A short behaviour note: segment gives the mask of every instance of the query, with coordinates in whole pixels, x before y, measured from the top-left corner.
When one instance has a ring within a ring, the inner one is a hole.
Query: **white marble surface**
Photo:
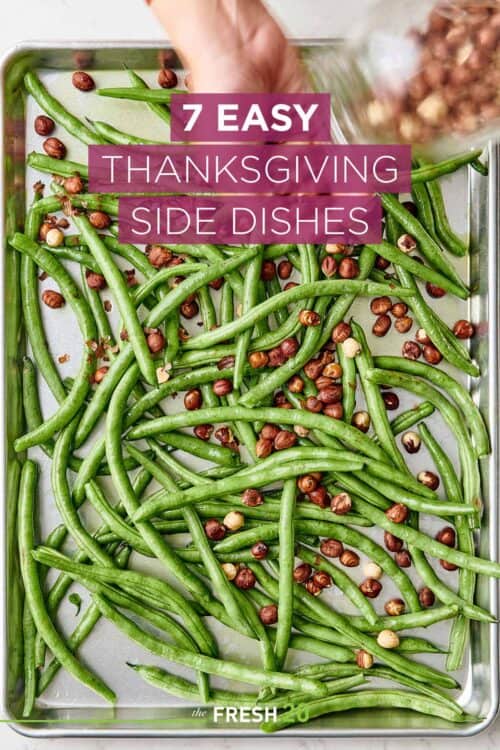
[[[161,39],[161,32],[142,0],[45,0],[3,0],[0,4],[0,54],[4,53],[18,42],[29,40],[128,40]],[[371,4],[374,0],[269,0],[270,5],[281,19],[291,35],[303,37],[341,36],[348,34],[353,20]],[[416,740],[370,741],[300,740],[292,741],[276,738],[259,740],[259,749],[291,747],[296,750],[323,750],[334,747],[338,750],[362,750],[369,747],[375,750],[399,750],[404,742],[405,750],[464,750],[474,745],[475,750],[497,750],[500,746],[500,722],[478,737],[465,740]],[[69,747],[73,750],[116,748],[131,750],[139,745],[138,740],[103,740],[91,742],[75,740],[49,740],[52,750],[62,750]],[[17,735],[7,727],[0,725],[0,745],[7,750],[31,750],[43,748],[47,740],[32,741]],[[246,740],[229,739],[216,741],[218,750],[252,750],[256,743],[253,739]],[[193,740],[168,740],[168,744],[177,750],[192,748]],[[165,741],[141,740],[140,744],[147,744],[149,750],[165,748]],[[197,740],[199,750],[209,750],[215,743],[210,740]]]

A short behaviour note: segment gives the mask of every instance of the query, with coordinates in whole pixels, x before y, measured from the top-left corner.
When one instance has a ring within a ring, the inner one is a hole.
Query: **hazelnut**
[[[313,327],[317,326],[321,324],[321,316],[313,310],[308,310],[304,309],[299,312],[299,321],[303,326],[308,327]]]
[[[419,328],[415,334],[415,338],[418,343],[422,345],[427,345],[431,344],[431,341],[426,332],[423,328]]]
[[[62,294],[54,290],[45,290],[42,295],[42,300],[44,304],[52,309],[57,309],[63,307],[65,304],[65,299]]]
[[[221,541],[225,536],[227,530],[225,526],[216,519],[210,519],[205,522],[204,527],[207,538],[213,541]]]
[[[416,342],[412,341],[407,341],[403,344],[402,351],[402,355],[406,358],[412,360],[417,360],[421,355],[421,351],[420,346]]]
[[[286,356],[282,351],[280,347],[275,347],[269,351],[268,356],[268,362],[271,367],[279,367],[284,364],[286,360]]]
[[[161,331],[157,330],[152,332],[148,334],[146,339],[148,347],[151,353],[155,354],[163,350],[165,345],[165,339]]]
[[[270,281],[274,279],[276,275],[276,268],[275,263],[271,260],[264,260],[262,264],[261,271],[261,279],[265,281]]]
[[[439,561],[442,568],[447,571],[452,572],[458,569],[457,565],[453,563],[443,559]]]
[[[256,583],[256,579],[254,574],[251,569],[246,567],[242,567],[238,572],[234,580],[235,585],[240,589],[245,590],[250,589],[254,587]]]
[[[391,311],[392,315],[396,318],[401,318],[405,317],[408,311],[408,306],[402,302],[398,302],[392,305]]]
[[[48,233],[54,225],[46,221],[41,224],[39,232],[39,237],[40,241],[45,241]]]
[[[304,583],[311,577],[312,573],[312,569],[310,565],[306,563],[302,563],[296,567],[293,572],[293,578],[295,582],[300,583]]]
[[[469,321],[462,319],[457,321],[453,327],[453,332],[456,338],[464,340],[472,338],[475,334],[475,326]]]
[[[297,479],[297,486],[300,491],[304,494],[308,494],[316,489],[318,485],[318,481],[311,475],[307,474],[302,476]]]
[[[407,568],[411,567],[412,562],[410,553],[404,549],[397,552],[395,556],[395,561],[397,565],[401,568]]]
[[[343,352],[345,357],[349,358],[353,358],[360,354],[361,350],[361,345],[356,339],[349,337],[343,343]]]
[[[441,298],[446,295],[446,291],[440,287],[427,281],[426,286],[426,290],[429,296],[433,298]]]
[[[360,270],[359,265],[356,259],[349,257],[342,259],[338,267],[338,273],[341,278],[347,279],[351,279],[356,278],[359,274]]]
[[[434,126],[441,124],[448,113],[448,106],[445,99],[440,92],[435,91],[427,96],[419,105],[417,108],[418,115],[427,123]]]
[[[44,150],[48,156],[57,159],[64,159],[66,155],[66,148],[64,144],[58,139],[54,137],[49,137],[44,141],[42,145]]]
[[[269,456],[272,452],[273,448],[273,441],[268,439],[260,438],[259,439],[256,444],[256,448],[255,449],[257,458],[265,458]]]
[[[300,438],[304,438],[308,436],[310,432],[308,429],[299,425],[294,425],[293,430],[298,437]]]
[[[247,488],[244,492],[242,496],[242,503],[248,507],[255,507],[263,504],[264,500],[263,494],[259,490],[252,488]]]
[[[294,356],[297,352],[299,348],[299,342],[294,337],[289,337],[282,342],[279,347],[283,355],[288,359]]]
[[[325,245],[325,252],[330,255],[341,254],[345,254],[346,245],[337,243],[330,243]]]
[[[316,489],[308,493],[308,498],[310,502],[324,509],[328,507],[330,500],[326,489],[323,485],[319,485]]]
[[[397,634],[393,631],[385,629],[380,632],[377,637],[377,642],[382,648],[389,649],[393,649],[398,647],[400,643],[400,640]]]
[[[332,512],[338,515],[344,515],[349,513],[352,507],[352,500],[350,495],[346,492],[342,492],[332,497],[330,505]]]
[[[213,289],[217,290],[221,289],[223,285],[225,280],[221,277],[208,282],[208,286]]]
[[[293,271],[293,266],[291,262],[287,260],[282,260],[278,266],[278,275],[281,280],[285,280],[289,278]]]
[[[360,564],[360,559],[357,553],[352,550],[344,550],[340,556],[340,563],[346,567],[356,567]]]
[[[422,484],[432,490],[435,490],[439,487],[440,481],[438,476],[432,472],[428,471],[421,471],[417,476],[417,480]]]
[[[294,375],[288,382],[288,390],[292,393],[302,393],[305,384],[302,378],[298,375]]]
[[[343,544],[339,541],[334,539],[324,539],[320,545],[320,549],[321,553],[327,557],[334,558],[340,557],[344,550]]]
[[[318,596],[322,593],[322,588],[316,584],[312,578],[310,578],[305,584],[305,588],[308,592],[310,594],[313,596]]]
[[[431,589],[427,587],[423,587],[418,593],[419,600],[422,607],[427,608],[432,607],[435,601],[435,596]]]
[[[209,424],[202,424],[195,427],[193,431],[195,436],[199,439],[206,441],[209,441],[213,432],[213,425]]]
[[[107,229],[111,224],[111,220],[110,216],[106,213],[101,211],[92,211],[88,217],[90,224],[95,228],[100,230]]]
[[[47,232],[46,239],[46,243],[49,247],[53,247],[55,248],[59,247],[63,244],[64,240],[64,233],[60,229],[56,228],[52,228]]]
[[[322,376],[328,377],[334,380],[338,379],[342,377],[343,371],[341,365],[337,363],[333,362],[326,365],[322,371]]]
[[[105,279],[103,275],[87,269],[86,274],[86,282],[89,288],[96,290],[101,290],[106,287],[106,283]]]
[[[356,653],[356,663],[359,668],[364,670],[369,669],[373,666],[374,660],[371,654],[370,654],[364,650],[357,650]]]
[[[237,511],[231,511],[224,517],[223,521],[224,525],[228,530],[232,531],[236,531],[243,527],[245,522],[245,516],[241,512]]]
[[[455,531],[453,527],[448,526],[443,528],[437,533],[436,538],[437,541],[451,548],[455,547],[456,539],[456,535]]]
[[[395,617],[399,616],[403,614],[405,610],[405,604],[403,600],[398,598],[394,598],[387,601],[384,605],[384,609],[388,616]]]
[[[342,403],[341,402],[333,404],[329,404],[324,407],[323,412],[324,415],[334,419],[343,419],[344,411]]]
[[[394,325],[397,331],[402,334],[406,333],[411,330],[413,323],[413,319],[408,316],[404,316],[396,320]]]
[[[390,328],[392,323],[391,318],[387,314],[383,314],[378,317],[372,327],[372,332],[375,336],[380,337],[384,337],[388,332]]]
[[[392,302],[390,298],[386,296],[377,297],[372,300],[370,305],[370,309],[373,314],[378,316],[380,315],[384,315],[390,311],[392,307]]]
[[[324,388],[322,388],[319,390],[317,398],[322,404],[329,405],[338,403],[342,400],[343,390],[343,386],[340,384],[335,384]]]
[[[250,366],[254,369],[259,369],[267,366],[269,359],[268,355],[264,352],[253,352],[249,355],[248,359]]]
[[[397,243],[398,248],[403,252],[409,254],[417,248],[417,244],[415,240],[411,235],[407,234],[403,234],[398,238]]]
[[[403,549],[403,541],[391,533],[385,530],[384,535],[384,543],[387,549],[392,552],[397,552]]]
[[[379,580],[383,574],[382,568],[377,564],[373,562],[369,562],[364,565],[363,570],[364,575],[368,578]]]
[[[286,430],[280,430],[274,439],[273,446],[276,451],[286,450],[294,446],[297,440],[297,436],[294,432]]]
[[[336,274],[338,269],[338,265],[336,260],[332,255],[327,255],[323,260],[321,265],[321,269],[323,273],[327,278],[331,278]]]
[[[191,319],[197,316],[199,312],[199,308],[198,303],[194,300],[185,300],[180,306],[180,311],[182,316],[187,319]]]
[[[390,411],[398,409],[399,405],[399,398],[396,393],[390,392],[382,392],[382,398],[384,402],[386,409]]]
[[[48,136],[54,131],[55,127],[55,122],[49,117],[45,115],[37,116],[34,122],[34,128],[36,133],[41,136]]]
[[[158,85],[163,88],[167,89],[176,87],[178,82],[177,76],[174,70],[168,68],[164,68],[159,71],[157,78]]]
[[[337,344],[342,343],[349,339],[352,333],[351,327],[347,322],[342,321],[334,327],[331,336],[332,341]]]
[[[231,563],[222,563],[221,567],[228,581],[233,581],[236,576],[238,572],[238,567]]]
[[[378,580],[371,578],[366,578],[359,586],[360,591],[368,598],[376,598],[380,593],[382,589],[382,584]]]
[[[371,423],[371,419],[369,414],[365,411],[359,411],[354,413],[351,422],[352,425],[364,433],[368,432]]]
[[[287,284],[283,287],[283,291],[289,291],[289,290],[297,287],[298,285],[298,283],[294,282],[287,282]]]
[[[389,261],[379,255],[377,255],[375,261],[375,266],[378,270],[385,271],[391,265]]]
[[[404,523],[408,519],[409,513],[408,507],[401,503],[396,503],[389,508],[385,512],[386,517],[392,522],[398,524]]]
[[[280,430],[276,425],[267,423],[265,424],[260,432],[260,437],[265,439],[272,440],[276,437]]]
[[[251,553],[254,558],[258,560],[265,559],[269,551],[268,545],[261,541],[254,544],[251,549]]]
[[[307,377],[315,381],[320,377],[324,364],[321,359],[313,359],[306,363],[304,367],[304,371]]]
[[[83,71],[75,71],[72,76],[72,83],[75,88],[81,91],[87,92],[93,90],[95,87],[95,83],[93,78],[87,73]]]
[[[319,570],[313,575],[312,579],[313,583],[321,589],[332,587],[333,583],[331,576],[327,573],[323,571]]]
[[[194,411],[200,409],[202,405],[202,395],[200,390],[196,388],[190,390],[185,394],[184,399],[184,405],[187,411]]]
[[[418,452],[421,446],[421,438],[415,431],[409,431],[403,434],[401,441],[406,451],[410,454],[414,454]]]
[[[166,266],[172,258],[172,253],[170,250],[159,245],[154,245],[146,247],[146,254],[151,265],[156,268],[161,268]]]
[[[64,180],[63,186],[65,191],[69,194],[74,195],[80,193],[84,190],[85,185],[83,179],[78,175],[72,175]]]
[[[212,388],[214,394],[219,397],[225,396],[231,393],[233,389],[233,384],[231,380],[223,379],[219,379],[214,382]]]
[[[274,604],[263,606],[259,611],[259,617],[262,623],[267,626],[275,624],[278,620],[278,607]]]
[[[227,427],[220,427],[215,431],[214,436],[220,443],[224,445],[228,445],[233,442],[234,438],[232,431]]]
[[[102,367],[98,368],[94,374],[94,381],[97,385],[98,384],[103,380],[109,369],[106,365]]]
[[[423,356],[426,361],[430,364],[435,365],[439,364],[442,360],[442,356],[438,349],[431,344],[423,346]]]

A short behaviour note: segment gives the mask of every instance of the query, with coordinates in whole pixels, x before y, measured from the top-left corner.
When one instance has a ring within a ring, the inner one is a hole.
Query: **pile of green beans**
[[[361,708],[408,709],[454,723],[471,719],[449,692],[459,688],[453,672],[463,663],[471,619],[490,624],[493,615],[473,601],[477,575],[500,578],[500,563],[476,556],[474,529],[480,526],[482,503],[479,462],[491,449],[482,415],[460,379],[463,372],[476,378],[480,370],[419,287],[426,282],[463,301],[470,293],[449,255],[464,256],[469,248],[449,227],[439,177],[477,163],[480,151],[435,165],[420,161],[412,174],[415,212],[393,195],[382,195],[387,231],[382,244],[348,249],[336,245],[335,260],[351,254],[357,271],[348,277],[322,272],[331,247],[311,245],[136,247],[117,240],[118,198],[87,193],[88,165],[35,152],[26,157],[29,168],[54,176],[53,194],[33,201],[23,229],[10,236],[10,251],[16,259],[28,348],[19,352],[25,424],[12,445],[17,456],[18,502],[9,502],[9,528],[16,529],[25,603],[21,605],[22,645],[20,715],[33,718],[39,699],[63,670],[108,702],[120,701],[120,682],[82,663],[77,653],[102,617],[164,665],[131,664],[130,676],[195,705],[274,706],[277,718],[262,723],[268,733],[335,712]],[[381,343],[373,353],[361,309],[375,297],[406,305],[450,367],[446,370],[385,351]],[[33,70],[24,79],[25,91],[55,123],[58,135],[90,143],[155,143],[99,120],[80,120],[49,92]],[[129,87],[100,89],[87,97],[99,96],[141,103],[162,128],[170,122],[169,104],[173,91],[151,89],[135,71],[124,71]],[[82,354],[78,371],[70,379],[54,360],[61,309],[66,303],[79,324]],[[212,630],[213,619],[257,644],[261,665],[226,657]],[[48,536],[39,536],[38,476],[47,470],[60,523]],[[83,606],[68,637],[59,627],[58,610],[73,586],[87,591],[91,602]],[[442,483],[413,475],[403,446],[421,441]],[[70,220],[61,243],[48,242],[44,228],[63,208]],[[412,629],[450,623],[450,645],[414,636]],[[411,407],[388,419],[386,389],[411,394]],[[259,693],[214,688],[211,676],[258,686]],[[57,301],[45,316],[40,270]],[[401,250],[400,235],[413,236],[421,262]],[[41,390],[49,389],[58,405],[47,415],[41,407]],[[388,578],[398,588],[398,598],[387,601],[381,593]],[[436,537],[422,530],[425,517],[444,526]],[[447,427],[445,442],[435,437],[434,413]],[[171,663],[189,668],[193,681],[169,672]],[[78,175],[83,189],[75,194],[65,181]],[[447,576],[454,566],[459,568],[457,592]],[[123,263],[131,266],[137,285],[128,285]],[[435,667],[420,662],[420,653],[434,653]],[[302,664],[300,653],[314,654],[320,661]],[[108,319],[109,299],[121,320]],[[56,582],[47,587],[48,570],[58,571]],[[413,561],[420,582],[404,570]],[[147,560],[156,562],[155,572],[144,573]],[[96,227],[95,211],[107,220]],[[327,596],[333,586],[343,597]]]

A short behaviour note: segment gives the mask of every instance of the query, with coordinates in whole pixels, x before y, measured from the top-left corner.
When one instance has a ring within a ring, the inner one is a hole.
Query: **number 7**
[[[183,105],[183,110],[192,113],[184,127],[184,132],[191,132],[194,126],[198,120],[203,108],[203,105],[194,103],[193,104],[187,103]]]

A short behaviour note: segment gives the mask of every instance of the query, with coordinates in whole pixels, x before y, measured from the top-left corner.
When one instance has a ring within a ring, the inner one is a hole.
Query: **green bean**
[[[258,284],[261,276],[262,260],[262,248],[260,248],[260,253],[253,258],[248,267],[245,276],[242,304],[242,313],[245,313],[252,309],[257,303]],[[243,373],[246,362],[248,349],[252,334],[251,327],[240,335],[236,343],[235,362],[233,381],[234,388],[239,389],[242,383]]]
[[[350,618],[352,623],[360,630],[367,632],[380,632],[380,630],[388,629],[396,631],[418,628],[424,628],[441,621],[453,618],[458,614],[458,608],[455,604],[430,609],[413,612],[397,616],[386,616],[380,617],[376,627],[372,626],[365,618],[355,615]]]
[[[114,693],[97,677],[80,664],[66,646],[63,640],[55,628],[47,612],[38,575],[37,565],[31,554],[34,548],[34,522],[35,500],[37,481],[37,465],[30,461],[26,461],[22,469],[19,499],[19,546],[21,561],[21,569],[27,603],[37,630],[54,655],[71,675],[107,700],[113,703],[115,699]]]
[[[37,170],[64,177],[69,177],[78,175],[85,179],[88,179],[88,168],[87,164],[74,162],[66,159],[57,159],[41,153],[31,152],[27,157],[27,165]]]
[[[447,174],[457,171],[460,168],[476,161],[482,155],[482,150],[478,149],[436,164],[426,165],[413,170],[411,174],[412,183],[429,182]]]
[[[74,247],[67,247],[63,246],[54,248],[44,244],[42,244],[42,248],[60,259],[79,263],[80,265],[97,273],[100,273],[100,268],[91,255]]]
[[[391,421],[391,430],[395,436],[400,434],[408,430],[420,421],[432,415],[436,408],[429,402],[423,402],[418,406],[410,409],[400,414]],[[375,363],[378,363],[378,358],[375,358]],[[384,369],[387,366],[383,365]]]
[[[461,257],[465,256],[469,250],[468,246],[452,229],[449,223],[440,186],[437,181],[426,182],[425,189],[428,194],[432,208],[437,235],[445,248],[455,255]],[[422,159],[418,159],[420,164],[424,163]]]
[[[94,321],[89,308],[80,291],[69,274],[55,257],[45,251],[24,235],[17,233],[12,240],[12,246],[31,257],[47,273],[56,280],[65,299],[69,301],[78,321],[81,330],[84,343],[84,352],[81,365],[73,386],[56,412],[46,421],[32,432],[16,440],[14,446],[16,451],[22,451],[31,446],[43,443],[70,422],[81,407],[90,387],[90,378],[95,366],[93,353],[90,348],[89,343],[96,338],[96,330]]]
[[[30,70],[24,75],[24,84],[26,89],[33,97],[40,106],[52,119],[63,127],[69,133],[87,145],[96,144],[103,144],[107,142],[98,135],[92,132],[86,125],[73,115],[57,100],[48,92],[34,71]]]
[[[293,577],[295,540],[294,539],[294,515],[297,491],[296,482],[293,478],[284,482],[281,504],[281,509],[279,527],[279,546],[280,550],[279,559],[280,576],[279,578],[278,621],[275,644],[274,648],[278,667],[282,668],[285,662],[288,650],[292,629],[293,603]]]
[[[238,463],[238,457],[232,450],[227,447],[204,441],[186,434],[179,432],[169,432],[159,438],[168,445],[178,450],[184,451],[191,454],[226,467],[235,467]]]
[[[160,104],[150,102],[146,104],[150,110],[166,124],[170,127],[170,112],[167,106]],[[147,89],[149,88],[146,82],[135,72],[128,69],[127,74],[133,87]]]
[[[25,601],[23,611],[23,636],[24,668],[24,694],[23,717],[27,717],[31,716],[35,703],[36,695],[37,678],[35,656],[35,645],[37,633],[36,627],[28,605]]]
[[[426,185],[421,183],[412,184],[412,198],[416,206],[418,219],[430,235],[436,242],[439,246],[440,242],[436,232],[433,209],[428,190]]]
[[[89,122],[97,133],[100,136],[106,141],[113,144],[122,145],[162,145],[159,141],[150,140],[142,137],[138,137],[124,132],[116,128],[105,122],[89,120]]]
[[[351,424],[352,418],[356,403],[356,371],[354,358],[345,357],[343,343],[337,344],[337,353],[338,361],[342,369],[342,384],[343,388],[342,395],[343,419],[347,424]]]
[[[103,88],[96,90],[99,96],[152,103],[168,104],[170,102],[172,95],[185,92],[175,89],[171,89],[167,90],[163,89],[157,90],[144,89],[143,87],[136,87],[124,88],[117,87],[113,88]]]

